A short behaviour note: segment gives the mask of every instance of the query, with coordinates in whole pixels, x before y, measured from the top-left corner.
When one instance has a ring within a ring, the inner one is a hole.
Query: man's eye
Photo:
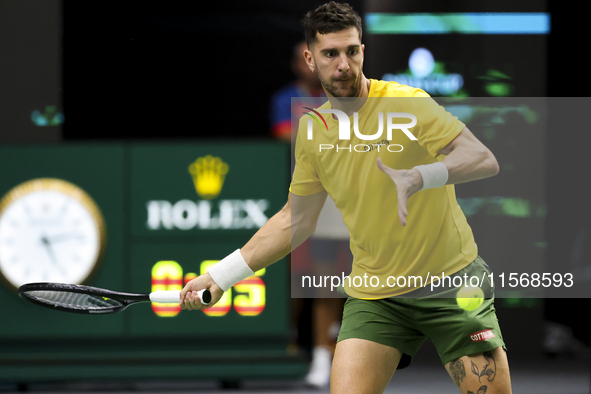
[[[335,55],[335,53],[333,52],[327,52],[326,55],[328,57],[334,57]]]
[[[355,55],[359,52],[358,51],[357,49],[352,49],[354,50],[350,50],[349,53],[351,55]]]

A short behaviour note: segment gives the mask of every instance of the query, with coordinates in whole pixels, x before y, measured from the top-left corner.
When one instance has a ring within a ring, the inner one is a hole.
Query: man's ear
[[[304,57],[307,64],[311,71],[315,72],[315,63],[312,54],[313,53],[309,50],[305,50],[304,53]]]

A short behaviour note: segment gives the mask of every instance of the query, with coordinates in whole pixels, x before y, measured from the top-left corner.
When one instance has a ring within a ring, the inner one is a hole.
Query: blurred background
[[[276,120],[272,115],[274,94],[297,79],[291,62],[294,48],[303,38],[299,19],[324,1],[126,2],[89,3],[71,0],[0,0],[0,210],[21,198],[23,182],[41,178],[63,179],[84,190],[97,204],[106,232],[97,235],[95,251],[101,257],[89,259],[85,284],[124,291],[146,292],[160,288],[175,289],[245,242],[284,202],[289,181],[290,147],[273,133]],[[476,124],[473,131],[497,156],[503,170],[492,186],[459,185],[456,193],[475,233],[481,254],[492,268],[514,266],[529,258],[550,272],[575,272],[575,281],[591,281],[590,210],[586,191],[585,113],[590,103],[584,44],[589,36],[584,14],[556,1],[467,1],[349,0],[364,20],[365,76],[417,86],[440,98],[503,98],[559,108],[568,116],[541,112],[535,134],[506,135],[497,124],[515,121],[511,114]],[[271,390],[266,382],[280,382],[280,392],[293,390],[309,370],[314,339],[310,300],[303,300],[296,314],[290,297],[288,265],[279,263],[232,290],[214,311],[190,315],[166,305],[137,306],[119,315],[96,317],[66,315],[23,304],[16,294],[16,281],[34,278],[21,269],[31,255],[18,249],[20,235],[0,216],[0,390],[149,390],[151,382],[183,382],[205,389]],[[589,336],[585,313],[589,304],[585,297],[532,297],[516,292],[497,299],[497,311],[514,369],[515,392],[589,393]],[[409,370],[396,377],[407,392],[431,392],[414,384],[428,375],[447,382],[450,392],[455,392],[432,347],[427,343]],[[191,166],[216,158],[226,166],[213,185],[202,185]],[[107,389],[97,382],[114,382]]]

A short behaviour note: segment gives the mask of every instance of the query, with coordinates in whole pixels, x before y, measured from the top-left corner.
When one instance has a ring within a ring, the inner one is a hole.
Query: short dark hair
[[[314,40],[315,42],[317,34],[326,34],[343,30],[355,27],[358,32],[360,41],[362,34],[362,22],[360,17],[348,3],[338,3],[332,1],[318,7],[314,10],[307,13],[302,20],[302,25],[304,29],[306,43],[309,48]]]

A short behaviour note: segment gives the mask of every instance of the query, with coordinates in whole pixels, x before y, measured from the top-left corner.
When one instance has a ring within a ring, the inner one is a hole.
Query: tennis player
[[[308,49],[303,53],[308,65],[318,76],[329,100],[317,110],[327,122],[327,129],[315,128],[312,140],[307,138],[307,115],[301,118],[296,144],[296,164],[286,205],[263,226],[245,245],[217,263],[206,273],[189,282],[181,292],[181,308],[189,310],[203,310],[195,291],[209,288],[213,304],[234,284],[281,259],[311,235],[328,192],[338,207],[349,230],[354,261],[350,278],[375,277],[382,286],[345,284],[343,290],[348,295],[331,371],[331,393],[382,393],[397,369],[407,367],[426,338],[433,342],[446,369],[463,394],[511,394],[510,377],[506,351],[493,304],[492,283],[485,281],[480,285],[488,296],[478,310],[466,311],[458,307],[453,295],[424,297],[427,288],[408,283],[404,286],[383,285],[388,277],[402,278],[439,276],[488,278],[488,265],[479,257],[472,232],[455,198],[454,184],[479,180],[496,175],[500,171],[495,157],[458,119],[447,112],[422,90],[403,85],[366,78],[363,72],[364,46],[361,42],[362,32],[361,19],[349,5],[330,2],[307,13],[303,20]],[[410,131],[416,140],[400,130],[371,144],[352,132],[349,140],[340,139],[337,109],[358,120],[359,129],[370,135],[378,128],[377,115],[391,98],[402,100],[392,112],[414,114],[418,122]],[[348,148],[364,144],[371,148],[363,152]],[[319,149],[320,143],[342,149]]]

